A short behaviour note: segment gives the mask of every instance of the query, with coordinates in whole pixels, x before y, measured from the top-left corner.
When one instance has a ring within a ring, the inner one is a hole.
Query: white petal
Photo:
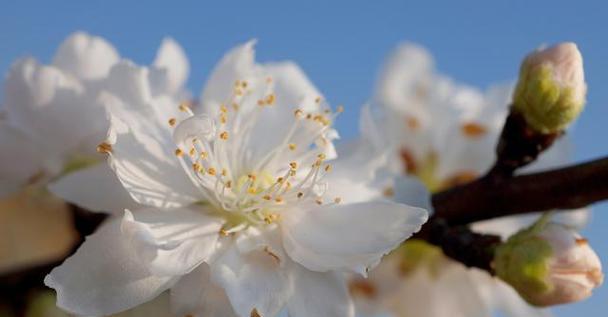
[[[120,229],[120,221],[112,220],[100,228],[97,232],[90,236],[74,255],[69,258],[60,266],[54,269],[45,279],[45,284],[57,291],[57,305],[63,309],[78,315],[91,315],[96,316],[107,315],[131,308],[153,299],[169,287],[175,281],[170,277],[158,277],[151,274],[133,255],[133,250],[129,248]]]
[[[242,254],[235,245],[227,246],[226,252],[211,264],[211,281],[224,288],[237,315],[244,317],[249,317],[254,309],[262,316],[274,316],[282,309],[292,292],[292,277],[289,270],[284,270],[275,256],[264,250],[257,250]]]
[[[213,317],[237,317],[223,289],[217,286],[210,281],[209,268],[207,264],[201,264],[198,268],[181,278],[175,286],[171,288],[171,305],[175,315],[180,316]]]
[[[101,78],[107,75],[113,65],[119,61],[119,54],[111,44],[101,37],[93,36],[83,32],[76,32],[68,37],[60,46],[53,60],[53,64],[65,71],[72,73],[76,77],[84,79],[96,79]]]
[[[110,104],[111,128],[108,142],[113,145],[109,159],[109,163],[124,187],[137,203],[161,208],[183,206],[199,200],[200,193],[181,165],[178,159],[173,152],[176,148],[169,131],[165,131],[145,116],[140,116],[137,109],[128,109],[122,100],[117,99],[110,95],[105,95],[105,103]],[[121,118],[128,120],[124,122]]]
[[[290,317],[324,316],[341,317],[350,317],[354,316],[354,306],[348,292],[344,277],[341,273],[333,272],[322,273],[310,271],[294,263],[294,269],[296,272],[294,282],[294,293],[287,304]]]
[[[139,207],[122,185],[115,174],[105,162],[84,169],[78,170],[60,178],[56,181],[50,184],[48,188],[53,194],[90,211],[105,212],[120,214],[126,209],[134,209]]]
[[[22,186],[27,184],[28,180],[38,172],[42,170],[42,164],[41,160],[42,156],[41,151],[29,137],[17,129],[10,126],[5,122],[0,122],[0,197],[6,196],[18,190]]]
[[[403,176],[395,178],[394,191],[394,195],[393,201],[411,206],[418,207],[428,210],[432,210],[431,198],[431,194],[428,190],[416,177]]]
[[[232,93],[234,86],[235,80],[245,80],[250,81],[252,77],[257,77],[257,71],[254,58],[254,51],[255,39],[236,47],[229,51],[222,59],[214,69],[207,82],[201,94],[201,102],[208,112],[213,113],[213,109],[217,108],[222,103],[226,102]]]
[[[196,211],[185,209],[164,210],[148,209],[134,211],[133,213],[126,211],[122,223],[122,228],[125,235],[133,244],[134,250],[139,258],[147,264],[151,271],[158,275],[182,275],[191,271],[208,258],[215,251],[220,229],[223,223],[221,219],[205,215],[201,209]]]
[[[154,66],[166,72],[166,81],[165,85],[168,93],[178,93],[183,86],[189,74],[189,63],[185,53],[180,45],[176,41],[171,38],[164,38],[162,44],[158,51],[154,62]]]
[[[24,59],[15,63],[11,68],[6,80],[6,101],[4,105],[11,122],[27,133],[43,148],[47,156],[63,156],[68,151],[79,145],[84,139],[107,129],[107,124],[102,106],[89,96],[81,83],[54,66],[45,66],[32,59]]]
[[[285,248],[290,257],[310,270],[322,272],[332,270],[348,270],[364,274],[367,269],[376,265],[382,256],[396,247],[407,238],[420,229],[421,225],[427,220],[428,216],[426,210],[390,202],[370,202],[329,206],[321,206],[315,209],[307,210],[292,210],[283,214],[284,219],[282,228]]]

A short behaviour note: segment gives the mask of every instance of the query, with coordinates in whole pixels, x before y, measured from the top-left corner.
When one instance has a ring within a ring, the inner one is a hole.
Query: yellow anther
[[[221,124],[226,124],[227,122],[227,116],[225,114],[221,114],[223,115],[220,115],[220,120]]]
[[[198,163],[193,163],[192,166],[193,170],[198,173],[201,173],[203,170],[202,166]]]
[[[199,153],[199,155],[201,159],[206,159],[207,157],[207,152],[203,151]]]
[[[175,155],[179,157],[183,156],[184,154],[182,150],[178,148],[178,149],[175,150]]]
[[[278,177],[276,182],[280,184],[281,183],[285,180],[284,179],[283,177]]]
[[[321,101],[321,97],[320,96],[316,98],[315,99],[315,103],[320,103]]]
[[[168,120],[168,124],[172,127],[175,126],[176,122],[176,119],[175,118],[171,118]]]
[[[212,167],[210,167],[207,169],[207,173],[212,176],[216,175],[216,169]]]
[[[326,165],[324,169],[326,172],[330,172],[332,168],[331,165],[327,164],[329,165]]]
[[[339,197],[336,197],[334,200],[335,203],[338,204],[343,200]]]
[[[290,182],[288,180],[286,183],[286,188],[288,191],[291,187],[292,186]]]
[[[222,228],[219,231],[219,233],[220,235],[226,237],[224,236],[228,236],[228,233],[226,229]]]
[[[265,200],[271,200],[271,196],[269,195],[264,195],[263,198]]]
[[[270,105],[274,104],[274,103],[276,99],[275,95],[273,94],[271,94],[266,97],[265,102]]]
[[[296,150],[296,144],[294,143],[290,143],[289,145],[288,143],[288,148],[293,151]]]
[[[306,119],[311,119],[312,118],[312,114],[307,114],[306,117]]]
[[[103,142],[99,144],[96,149],[98,153],[108,154],[112,152],[112,145],[106,142]]]
[[[297,169],[297,162],[293,161],[295,162],[290,162],[289,165],[291,168],[292,169],[294,170]]]
[[[301,109],[297,109],[294,111],[294,115],[297,117],[299,117],[303,115],[303,111]]]
[[[223,113],[227,113],[228,111],[228,109],[223,103],[220,107],[220,111]]]
[[[248,186],[247,192],[250,194],[256,194],[257,192],[256,188],[252,186],[250,186],[249,188]]]
[[[344,112],[344,107],[343,105],[339,105],[337,108],[336,112],[340,113]]]
[[[243,89],[244,88],[247,88],[248,84],[248,82],[246,81],[242,81],[241,85]]]
[[[294,177],[296,176],[296,170],[290,170],[289,172],[289,176]]]
[[[220,134],[220,138],[223,140],[228,140],[229,136],[228,132],[226,131],[225,131]]]
[[[240,107],[238,103],[234,102],[233,104],[232,102],[232,108],[236,111],[238,111]]]
[[[232,181],[230,180],[225,183],[226,188],[231,188],[232,186]]]
[[[302,198],[304,194],[302,192],[298,192],[297,194],[297,198]]]
[[[194,156],[196,154],[196,150],[193,146],[191,149],[190,147],[189,154],[190,156]]]
[[[275,201],[278,203],[284,202],[282,201],[284,200],[280,197],[276,197],[278,198],[275,198]]]
[[[321,160],[325,160],[326,158],[326,154],[322,153],[319,153],[317,156],[317,158]]]
[[[264,217],[264,221],[268,224],[270,224],[276,221],[280,218],[280,215],[276,214],[269,214]]]
[[[256,175],[252,174],[248,174],[247,177],[253,181],[255,182],[256,178]]]
[[[184,102],[180,103],[179,107],[178,107],[180,111],[184,112],[188,112],[190,107],[190,102],[186,101],[182,101]]]
[[[259,106],[263,106],[265,105],[265,101],[263,99],[259,99],[257,102],[258,107]]]
[[[224,168],[222,168],[221,174],[222,176],[226,176],[227,174],[227,170]]]
[[[320,199],[316,199],[315,201],[318,205],[322,205],[323,203],[324,202]]]

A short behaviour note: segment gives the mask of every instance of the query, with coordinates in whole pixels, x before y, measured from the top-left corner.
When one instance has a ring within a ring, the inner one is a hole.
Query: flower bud
[[[494,262],[495,270],[498,276],[517,290],[520,295],[530,304],[538,306],[548,306],[579,301],[590,296],[593,289],[601,284],[603,280],[600,260],[587,241],[575,232],[562,225],[554,223],[548,223],[546,219],[542,219],[529,228],[521,231],[510,237],[507,242],[497,248]]]
[[[535,51],[529,54],[522,63],[518,82],[514,92],[513,101],[514,109],[522,113],[529,125],[536,131],[547,134],[559,132],[566,128],[573,120],[577,118],[584,106],[587,87],[585,82],[582,57],[575,43],[562,43],[552,47]]]

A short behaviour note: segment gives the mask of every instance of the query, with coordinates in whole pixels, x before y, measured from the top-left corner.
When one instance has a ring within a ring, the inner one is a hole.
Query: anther
[[[182,150],[178,148],[178,149],[175,150],[175,155],[179,157],[183,156],[184,154]]]
[[[213,176],[216,175],[216,169],[212,167],[209,167],[207,171],[209,175]]]
[[[275,95],[273,94],[271,94],[267,96],[265,102],[269,105],[273,105],[276,99]]]
[[[336,197],[334,200],[335,203],[337,204],[341,203],[342,199],[340,197]]]
[[[168,120],[168,124],[172,127],[175,126],[176,122],[176,119],[175,118],[171,118]]]
[[[288,143],[288,148],[293,151],[296,150],[296,144],[294,143],[290,143],[289,145]]]
[[[220,134],[220,138],[223,140],[228,140],[229,136],[228,132],[226,131],[225,131]]]
[[[106,142],[103,142],[99,144],[96,149],[98,153],[108,154],[112,152],[112,145]]]
[[[289,165],[291,168],[292,169],[294,170],[297,169],[297,164],[294,160],[294,162],[290,162]]]

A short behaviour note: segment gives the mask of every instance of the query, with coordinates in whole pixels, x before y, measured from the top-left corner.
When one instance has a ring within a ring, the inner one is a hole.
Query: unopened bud
[[[517,290],[520,295],[530,304],[538,306],[547,306],[580,301],[590,296],[593,289],[602,283],[603,277],[600,260],[587,241],[575,232],[560,224],[551,223],[544,217],[529,228],[521,231],[510,237],[507,242],[497,248],[494,264],[497,275]]]
[[[587,87],[585,81],[582,57],[575,43],[567,42],[533,52],[526,57],[521,65],[519,79],[513,97],[513,103],[515,110],[522,113],[529,125],[535,130],[542,133],[555,133],[564,130],[571,122],[577,118],[584,106]]]

